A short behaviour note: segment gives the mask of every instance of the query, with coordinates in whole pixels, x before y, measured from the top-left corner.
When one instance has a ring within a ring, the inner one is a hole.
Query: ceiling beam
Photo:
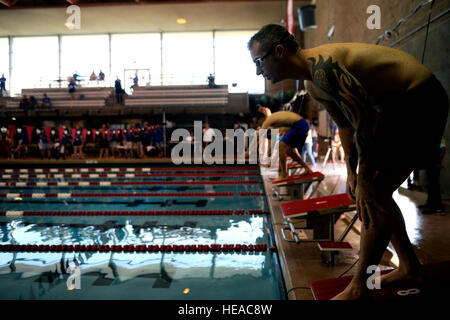
[[[72,5],[76,5],[78,0],[65,0]]]

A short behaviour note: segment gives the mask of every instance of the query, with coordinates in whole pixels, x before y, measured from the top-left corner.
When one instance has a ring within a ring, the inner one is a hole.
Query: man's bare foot
[[[380,279],[381,287],[386,287],[394,283],[405,283],[419,285],[423,284],[425,281],[425,271],[421,268],[414,270],[410,270],[408,271],[400,267],[388,273],[381,276]]]
[[[359,300],[370,297],[370,294],[367,289],[363,291],[358,289],[353,289],[352,287],[348,286],[345,290],[333,297],[331,300]]]

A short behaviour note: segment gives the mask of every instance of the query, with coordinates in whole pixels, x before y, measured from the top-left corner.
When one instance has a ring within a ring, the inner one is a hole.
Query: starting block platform
[[[302,171],[300,170],[304,167],[297,163],[288,163],[287,166],[287,172],[288,176],[294,175],[296,173]],[[281,164],[279,167],[281,168]]]
[[[334,265],[334,254],[339,251],[352,250],[351,244],[343,241],[357,219],[357,213],[352,219],[350,223],[337,240],[335,239],[334,230],[335,221],[342,213],[356,210],[356,205],[354,201],[350,200],[346,194],[333,195],[310,199],[300,200],[284,203],[280,205],[285,222],[288,226],[281,229],[282,235],[285,241],[298,243],[307,242],[317,242],[320,250],[330,253],[330,262]],[[313,234],[311,239],[306,238],[301,236],[301,232],[305,229],[313,229]],[[301,227],[295,226],[296,221],[304,221]]]
[[[371,300],[411,300],[429,298],[433,297],[440,298],[448,296],[448,288],[450,284],[450,261],[436,263],[423,265],[425,272],[425,282],[421,285],[417,285],[404,283],[400,284],[393,284],[388,287],[377,289],[372,289]],[[353,278],[353,276],[343,276],[345,277],[315,281],[311,283],[311,289],[315,300],[329,300],[344,290]],[[385,270],[381,271],[381,275],[391,272],[393,270]]]
[[[276,200],[275,199],[275,195],[279,201],[283,200],[283,196],[289,196],[289,200],[298,199],[303,199],[305,191],[315,182],[315,185],[310,195],[314,194],[317,190],[321,182],[324,180],[325,176],[320,172],[314,172],[313,174],[305,175],[294,175],[290,176],[285,179],[275,182],[274,183],[272,178],[272,199]],[[287,190],[287,194],[283,194],[276,189],[284,186]]]

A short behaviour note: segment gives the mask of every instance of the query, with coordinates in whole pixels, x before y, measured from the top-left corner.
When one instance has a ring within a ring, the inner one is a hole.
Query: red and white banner
[[[287,18],[286,29],[292,34],[294,34],[294,15],[293,4],[293,0],[287,0],[287,12],[286,16]]]

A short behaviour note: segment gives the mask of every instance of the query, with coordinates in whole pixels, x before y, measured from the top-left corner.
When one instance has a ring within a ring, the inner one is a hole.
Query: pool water
[[[131,184],[108,186],[17,186],[7,182],[54,181],[78,181],[71,178],[32,178],[23,174],[21,178],[1,177],[0,193],[9,195],[0,198],[0,212],[64,211],[69,214],[65,216],[46,216],[0,215],[0,245],[14,244],[39,245],[168,245],[238,245],[264,244],[271,247],[270,216],[266,214],[220,215],[115,215],[113,211],[119,211],[216,210],[257,210],[268,211],[264,195],[247,195],[248,191],[259,194],[263,192],[262,179],[252,169],[238,170],[236,176],[226,175],[218,167],[217,171],[207,170],[208,176],[154,176],[118,178],[102,177],[87,179],[81,181],[126,181]],[[164,299],[168,300],[199,299],[285,299],[276,253],[266,250],[262,252],[148,252],[143,253],[109,252],[0,252],[0,299]],[[70,215],[70,211],[105,211],[104,215],[92,216]],[[67,194],[63,197],[45,197],[48,193]],[[157,185],[134,184],[149,181],[161,183]],[[68,194],[84,193],[81,197],[68,196]],[[232,181],[232,184],[221,184],[222,181]],[[149,193],[153,196],[138,196]],[[114,196],[118,193],[129,195]]]

